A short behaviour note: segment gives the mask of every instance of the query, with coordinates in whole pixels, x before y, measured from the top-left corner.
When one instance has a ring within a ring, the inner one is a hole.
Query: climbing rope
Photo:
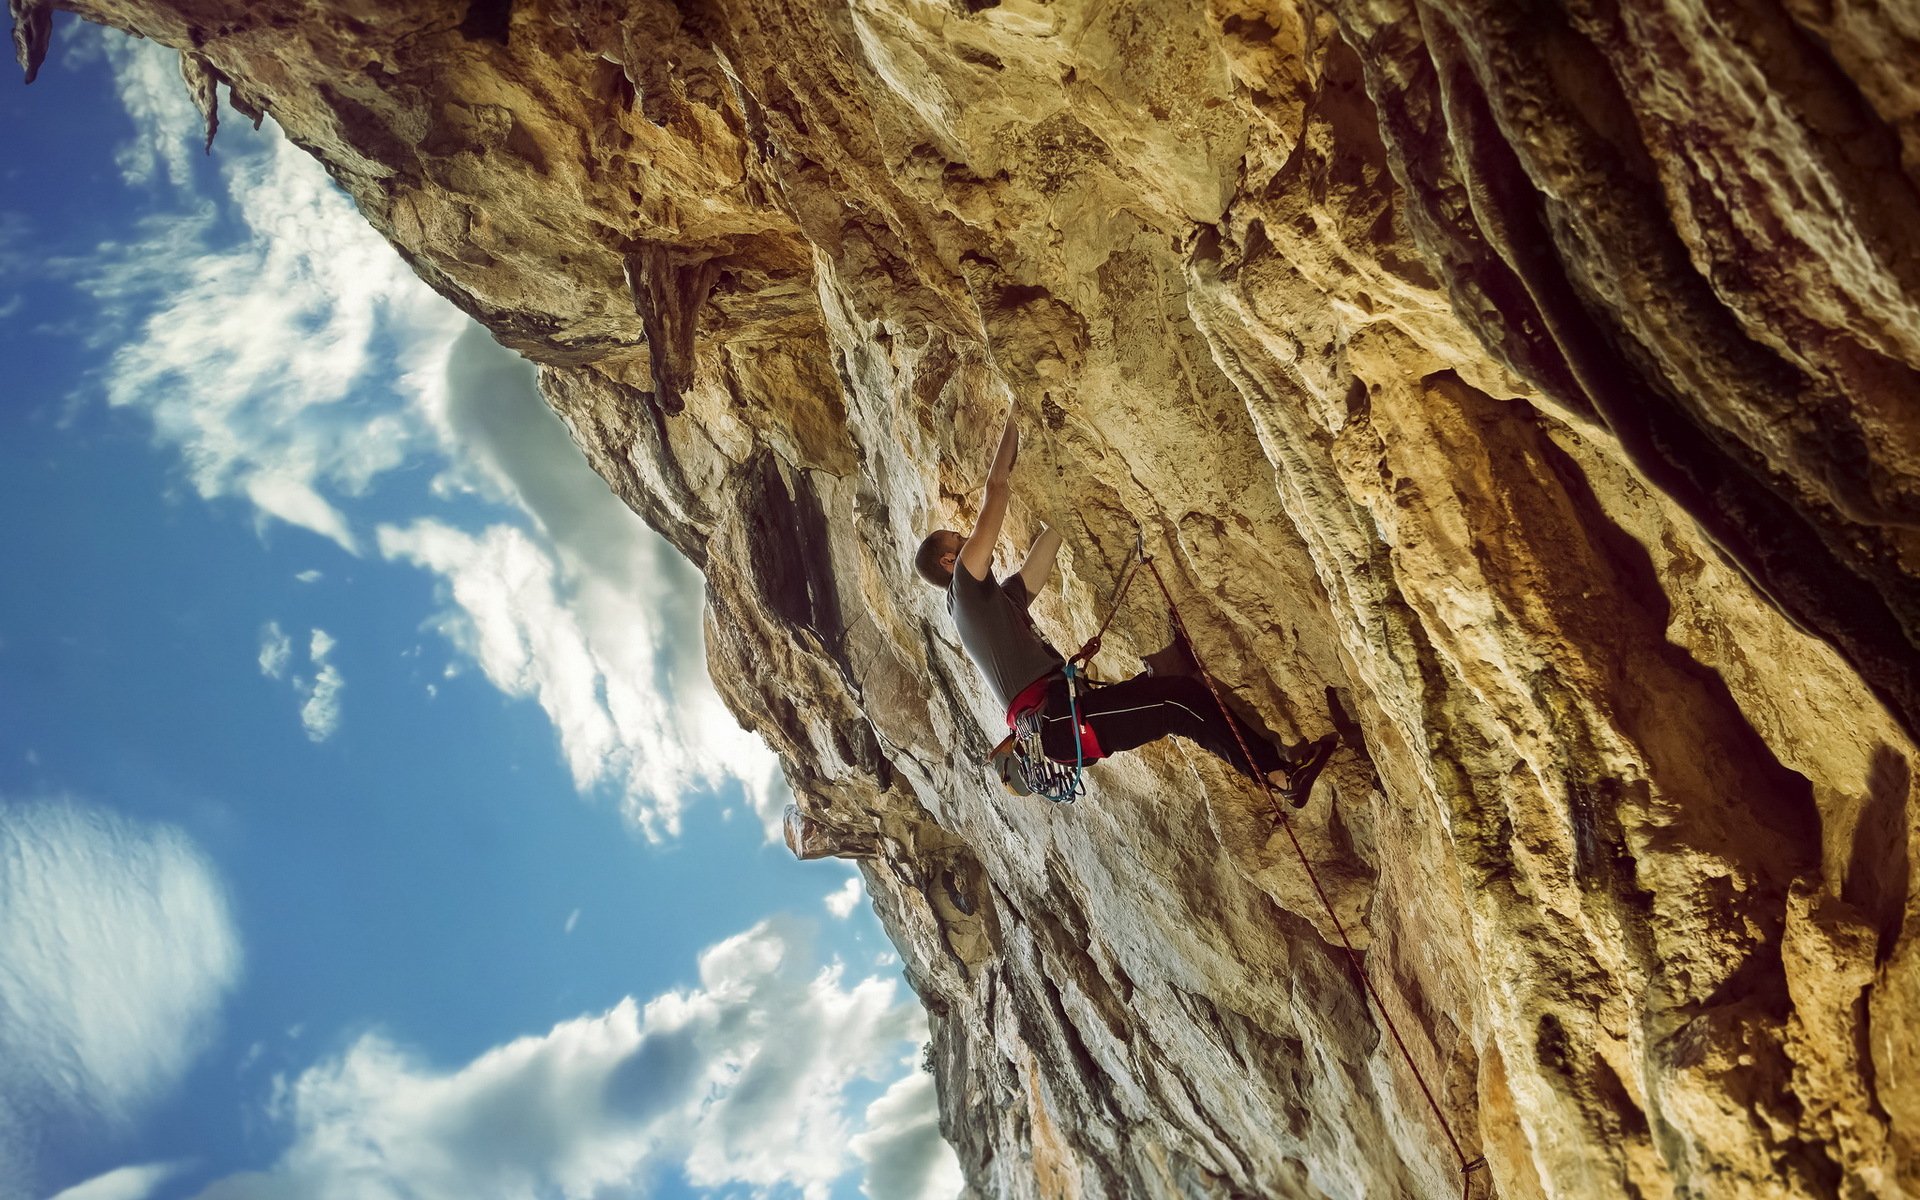
[[[1309,860],[1283,806],[1278,803],[1271,782],[1259,770],[1241,732],[1239,724],[1226,705],[1225,699],[1201,660],[1193,639],[1189,636],[1171,594],[1152,556],[1140,557],[1151,572],[1163,596],[1176,632],[1187,642],[1200,675],[1218,707],[1254,777],[1259,781],[1268,801],[1292,845],[1299,862],[1340,941],[1351,967],[1360,978],[1366,994],[1386,1027],[1440,1127],[1458,1163],[1462,1179],[1462,1200],[1470,1197],[1472,1173],[1487,1166],[1483,1156],[1468,1158],[1374,985]]]
[[[1037,792],[1056,802],[1069,803],[1085,793],[1084,754],[1078,707],[1079,677],[1101,647],[1102,637],[1113,621],[1141,565],[1146,566],[1155,579],[1178,637],[1185,643],[1202,680],[1219,709],[1251,774],[1261,787],[1340,942],[1349,964],[1430,1108],[1458,1164],[1462,1180],[1462,1200],[1470,1200],[1472,1173],[1487,1167],[1484,1156],[1468,1157],[1355,949],[1272,786],[1255,761],[1239,724],[1200,655],[1154,558],[1144,552],[1144,533],[1140,533],[1111,595],[1106,616],[1092,638],[1064,664],[1077,757],[1072,768],[1048,759],[1041,744],[1042,717],[1038,708],[1030,710],[1017,720],[1013,739],[1027,791]]]
[[[1088,665],[1101,647],[1102,639],[1118,612],[1141,564],[1146,558],[1144,550],[1144,533],[1137,530],[1135,544],[1123,566],[1107,606],[1107,614],[1094,634],[1069,661],[1069,667],[1076,663]]]

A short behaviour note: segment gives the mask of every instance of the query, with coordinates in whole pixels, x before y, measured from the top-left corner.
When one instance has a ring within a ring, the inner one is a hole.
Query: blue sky
[[[306,156],[229,115],[208,159],[171,53],[63,20],[41,80],[12,96],[0,137],[0,356],[11,379],[0,415],[0,646],[0,1200],[760,1195],[946,1197],[959,1186],[917,1058],[925,1023],[847,866],[796,863],[768,832],[786,798],[773,758],[725,715],[703,675],[699,578],[589,473],[521,363],[416,281]]]

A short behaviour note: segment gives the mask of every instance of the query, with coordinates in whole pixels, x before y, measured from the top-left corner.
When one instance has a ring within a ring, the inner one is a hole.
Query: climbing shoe
[[[1280,794],[1296,809],[1305,806],[1315,782],[1339,743],[1338,734],[1330,733],[1311,743],[1305,743],[1290,750],[1283,760],[1282,767],[1275,774],[1284,776],[1279,785]]]

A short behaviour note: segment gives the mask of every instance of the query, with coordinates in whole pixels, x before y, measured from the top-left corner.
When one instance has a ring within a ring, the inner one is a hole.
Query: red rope
[[[1467,1200],[1471,1189],[1471,1173],[1486,1166],[1484,1157],[1468,1158],[1362,963],[1313,868],[1283,806],[1278,803],[1271,783],[1259,770],[1234,717],[1189,636],[1169,590],[1151,555],[1141,558],[1152,573],[1162,593],[1175,628],[1192,649],[1196,667],[1219,709],[1253,775],[1258,780],[1292,845],[1298,859],[1340,941],[1348,959],[1434,1115],[1460,1167],[1463,1183],[1462,1200]]]
[[[1145,562],[1143,536],[1137,535],[1136,545],[1129,553],[1128,560],[1107,606],[1107,615],[1095,633],[1069,661],[1086,667],[1100,650],[1103,636],[1117,614],[1141,562]]]

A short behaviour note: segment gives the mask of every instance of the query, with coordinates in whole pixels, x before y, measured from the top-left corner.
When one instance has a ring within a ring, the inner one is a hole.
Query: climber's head
[[[915,555],[915,569],[928,584],[944,590],[951,585],[955,561],[966,539],[959,533],[951,530],[939,530],[925,537]]]

